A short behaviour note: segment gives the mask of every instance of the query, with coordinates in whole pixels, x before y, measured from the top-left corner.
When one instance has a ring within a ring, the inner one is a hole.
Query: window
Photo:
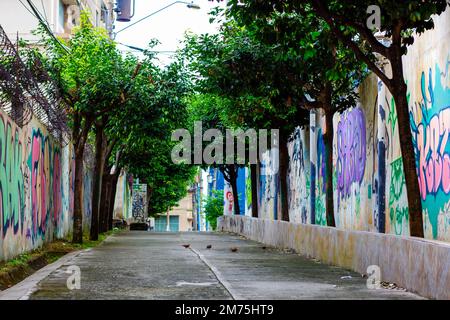
[[[58,1],[58,25],[57,29],[63,31],[65,26],[65,11],[66,7],[62,1],[63,0],[59,0],[61,1]]]
[[[108,10],[104,4],[105,3],[102,3],[101,8],[101,22],[105,24],[106,26],[108,19]]]

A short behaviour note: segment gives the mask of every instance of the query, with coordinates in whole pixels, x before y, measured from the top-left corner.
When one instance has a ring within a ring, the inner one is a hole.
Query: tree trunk
[[[114,206],[116,194],[117,187],[117,183],[120,175],[120,169],[116,167],[116,172],[110,176],[111,180],[110,181],[110,190],[108,196],[109,194],[109,203],[107,215],[108,230],[112,230],[112,224],[114,212]]]
[[[407,87],[404,81],[401,62],[401,58],[396,62],[401,65],[393,68],[393,72],[395,81],[393,92],[396,108],[398,123],[399,135],[404,171],[406,187],[407,191],[409,219],[410,235],[416,237],[424,238],[422,207],[414,150],[411,130],[407,97]]]
[[[101,196],[99,214],[99,232],[102,233],[106,232],[108,228],[108,222],[107,224],[108,219],[107,217],[109,210],[109,199],[110,201],[109,195],[111,187],[111,176],[109,172],[107,167],[103,174],[101,190]]]
[[[252,211],[252,217],[258,218],[258,204],[257,185],[257,164],[252,164],[250,165],[251,177],[251,191]]]
[[[240,215],[239,197],[238,192],[237,183],[238,171],[238,167],[235,165],[229,165],[230,178],[229,182],[232,188],[234,205],[234,214],[236,215]]]
[[[333,186],[333,113],[330,106],[325,111],[326,132],[324,135],[325,152],[326,170],[326,212],[327,226],[335,227],[334,209]]]
[[[288,193],[287,176],[288,171],[289,159],[286,136],[280,132],[280,138],[279,161],[279,170],[280,184],[281,216],[281,220],[285,221],[289,221]]]
[[[73,235],[72,242],[74,243],[81,244],[83,240],[83,232],[82,228],[83,210],[83,162],[84,148],[79,148],[75,147],[75,170],[74,193],[74,197],[73,220]]]
[[[82,224],[83,216],[83,161],[85,145],[87,137],[92,125],[92,120],[90,117],[86,117],[82,126],[82,118],[81,114],[75,112],[73,116],[73,121],[72,138],[74,142],[75,166],[74,193],[73,223],[73,230],[72,243],[82,244],[83,240],[83,226]]]
[[[95,157],[94,172],[92,194],[92,213],[91,217],[90,238],[91,241],[95,241],[98,240],[99,228],[100,204],[104,163],[103,164],[104,146],[104,134],[102,125],[96,124],[96,136]]]
[[[234,175],[234,178],[232,178],[230,183],[232,188],[234,205],[234,214],[236,215],[240,215],[239,197],[238,196],[237,182],[236,175]]]

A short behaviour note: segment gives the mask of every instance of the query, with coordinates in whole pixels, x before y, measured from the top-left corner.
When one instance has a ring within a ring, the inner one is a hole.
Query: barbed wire
[[[0,25],[0,107],[21,127],[25,125],[31,121],[33,115],[47,127],[48,131],[64,145],[68,143],[70,137],[67,125],[67,114],[58,87],[43,67],[42,62],[35,56],[32,61],[26,61],[28,65],[32,65],[35,70],[30,70],[20,56],[18,50],[10,40],[2,27]]]

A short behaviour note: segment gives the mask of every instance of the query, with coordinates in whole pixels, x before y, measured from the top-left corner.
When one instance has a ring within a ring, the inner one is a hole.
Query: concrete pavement
[[[339,268],[325,265],[290,252],[285,252],[272,248],[262,249],[263,245],[235,235],[216,233],[157,233],[141,231],[130,231],[117,234],[109,238],[101,245],[89,251],[84,251],[72,256],[49,272],[45,273],[43,279],[27,289],[31,299],[272,299],[421,299],[417,295],[399,290],[369,290],[366,286],[366,280],[356,273]],[[69,274],[65,271],[72,265],[79,266],[81,273],[81,289],[68,290],[66,284]],[[191,244],[189,249],[184,248],[182,244]],[[232,252],[230,248],[237,248],[237,252]],[[207,249],[206,245],[211,245],[212,249]]]

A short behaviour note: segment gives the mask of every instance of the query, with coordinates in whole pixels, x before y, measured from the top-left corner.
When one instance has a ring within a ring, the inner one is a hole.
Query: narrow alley
[[[21,287],[24,296],[18,297],[18,292],[5,291],[0,295],[0,299],[10,298],[12,293],[17,298],[37,299],[224,299],[255,299],[259,300],[274,299],[421,299],[417,295],[396,289],[386,289],[370,290],[366,288],[366,279],[358,274],[338,267],[328,266],[314,260],[307,259],[291,252],[285,252],[235,235],[220,233],[163,233],[128,231],[111,236],[101,245],[91,250],[83,251],[60,265],[49,265],[50,273],[44,278]],[[72,266],[79,266],[81,274],[81,290],[69,290],[66,285],[69,275],[66,271]]]

